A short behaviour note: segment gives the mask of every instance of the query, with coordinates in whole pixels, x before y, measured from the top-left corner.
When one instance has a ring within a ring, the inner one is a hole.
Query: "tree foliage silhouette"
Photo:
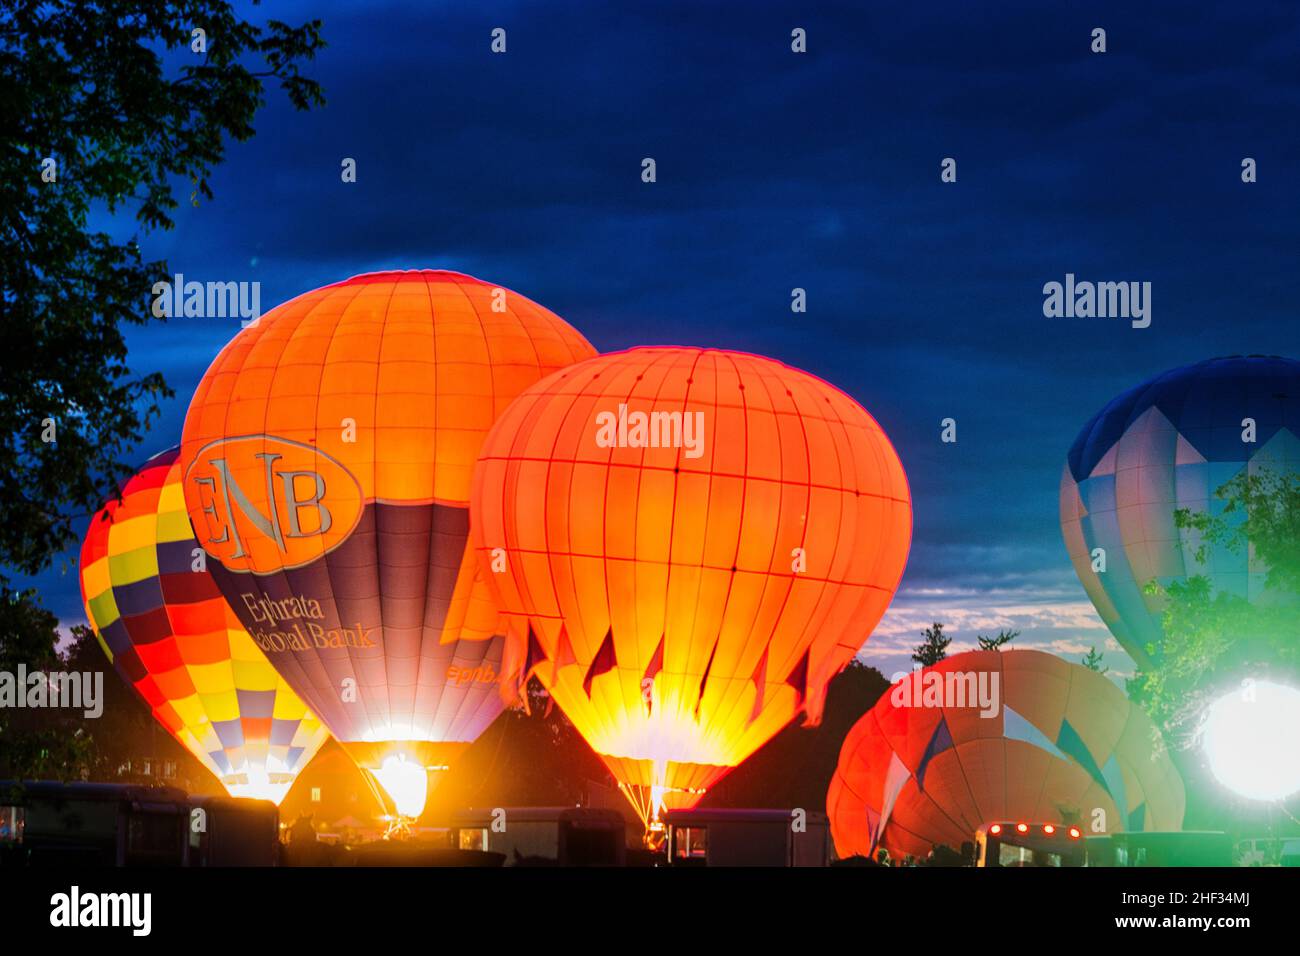
[[[144,3],[115,0],[93,3],[14,0],[0,7],[0,96],[5,104],[0,169],[0,360],[0,566],[36,575],[74,540],[74,522],[94,511],[135,462],[122,461],[159,413],[159,400],[172,394],[160,372],[137,372],[128,365],[124,327],[151,321],[148,299],[155,282],[167,276],[166,263],[143,261],[138,234],[172,227],[176,183],[189,183],[192,202],[213,197],[209,179],[230,140],[246,140],[254,134],[253,118],[264,101],[264,81],[276,81],[299,110],[324,103],[319,85],[299,72],[321,47],[318,20],[295,28],[274,20],[260,27],[238,17],[229,3],[207,0]],[[91,225],[91,213],[106,213],[123,226],[134,222],[136,235],[121,240]],[[191,28],[206,30],[206,53],[193,53]]]
[[[1098,652],[1094,644],[1081,661],[1082,666],[1100,674],[1104,674],[1109,671],[1109,667],[1102,667],[1104,652]]]
[[[923,631],[924,640],[921,644],[916,646],[911,656],[913,661],[925,667],[931,666],[946,658],[948,647],[952,640],[943,633],[943,624],[935,621],[932,626]]]
[[[980,650],[992,650],[996,651],[1019,636],[1020,631],[1008,631],[1003,629],[994,637],[977,636],[978,645]]]

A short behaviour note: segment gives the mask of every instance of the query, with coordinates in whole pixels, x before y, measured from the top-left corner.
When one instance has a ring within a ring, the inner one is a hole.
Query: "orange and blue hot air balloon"
[[[910,496],[902,464],[882,429],[854,399],[813,376],[761,356],[708,349],[654,347],[591,358],[524,390],[484,441],[472,497],[471,532],[483,569],[512,625],[504,667],[507,693],[535,674],[614,776],[656,840],[662,810],[692,807],[710,787],[796,717],[819,720],[828,681],[853,659],[888,606],[905,567],[911,536]]]
[[[120,498],[107,503],[91,520],[80,555],[80,583],[88,619],[102,647],[119,674],[141,695],[156,717],[179,742],[205,765],[232,795],[280,801],[329,734],[272,667],[230,609],[204,565],[185,510],[177,448],[156,455],[122,487]]]
[[[1060,486],[1060,520],[1065,543],[1076,571],[1096,609],[1119,643],[1140,665],[1147,666],[1161,659],[1163,600],[1156,585],[1203,574],[1215,590],[1254,601],[1267,600],[1265,581],[1268,571],[1247,548],[1208,547],[1202,561],[1197,553],[1202,543],[1195,529],[1177,527],[1174,514],[1179,509],[1223,515],[1225,502],[1215,497],[1216,491],[1239,474],[1270,470],[1278,474],[1300,473],[1300,361],[1274,356],[1236,356],[1209,360],[1167,371],[1114,399],[1086,424],[1069,451]]]
[[[895,857],[925,857],[936,845],[955,849],[974,839],[977,828],[997,820],[1078,823],[1089,832],[1179,830],[1186,806],[1184,786],[1149,717],[1104,675],[1038,650],[966,652],[911,674],[887,691],[847,734],[827,795],[827,812],[838,855],[874,857],[882,846]]]
[[[468,547],[470,479],[482,440],[499,415],[524,388],[596,350],[564,320],[519,294],[466,275],[441,270],[371,273],[308,292],[276,308],[237,335],[219,354],[197,387],[184,426],[181,457],[188,512],[218,584],[256,643],[360,765],[374,774],[402,817],[418,817],[426,798],[429,768],[443,768],[504,709],[498,690],[504,628]]]

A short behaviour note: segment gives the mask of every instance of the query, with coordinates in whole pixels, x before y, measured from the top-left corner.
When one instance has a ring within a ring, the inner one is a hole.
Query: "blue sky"
[[[821,376],[857,397],[891,435],[911,479],[915,543],[900,593],[863,655],[887,673],[898,670],[930,620],[946,621],[959,646],[1004,627],[1021,629],[1020,643],[1075,656],[1097,643],[1121,672],[1130,668],[1078,585],[1058,533],[1057,490],[1065,454],[1079,429],[1113,395],[1165,369],[1216,355],[1250,352],[1296,355],[1300,203],[1299,20],[1286,2],[1190,9],[1183,5],[934,3],[912,10],[855,3],[278,3],[249,13],[292,21],[319,15],[329,45],[311,71],[324,85],[328,106],[302,115],[273,92],[249,143],[234,144],[214,180],[215,201],[181,211],[175,231],[142,237],[145,252],[195,280],[260,280],[264,309],[305,290],[375,268],[455,268],[521,291],[567,318],[602,350],[655,343],[719,346],[768,354]],[[176,443],[188,398],[207,364],[238,326],[218,320],[175,319],[131,334],[134,367],[164,370],[178,395],[139,458]],[[1042,286],[1070,272],[1082,279],[1152,282],[1152,326],[1138,330],[1121,320],[1044,318]],[[54,569],[35,582],[66,624],[82,620],[73,553],[67,574]],[[791,288],[807,289],[808,313],[790,312]],[[790,52],[792,28],[807,29],[808,54]],[[1089,52],[1092,28],[1106,28],[1108,53]],[[1241,183],[1241,159],[1257,159],[1259,182]],[[358,182],[340,182],[341,158],[357,159]],[[489,52],[492,28],[507,30],[507,54]],[[957,183],[939,182],[943,158],[957,159]],[[940,421],[957,419],[957,443],[940,442]],[[642,158],[657,160],[658,182],[640,182]]]

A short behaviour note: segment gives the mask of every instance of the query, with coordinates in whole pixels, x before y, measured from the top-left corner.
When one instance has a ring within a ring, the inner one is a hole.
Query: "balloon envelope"
[[[201,556],[185,510],[177,448],[155,456],[123,486],[120,499],[108,502],[92,519],[80,555],[80,582],[88,619],[100,644],[119,674],[141,695],[159,721],[235,795],[279,801],[328,736],[324,728],[268,662],[228,606],[209,572],[196,562]]]
[[[466,548],[471,473],[482,439],[503,409],[524,387],[595,351],[572,326],[521,295],[456,272],[424,271],[367,274],[315,290],[280,306],[243,331],[220,353],[200,383],[186,418],[182,447],[187,507],[219,585],[254,639],[358,762],[378,775],[405,814],[423,802],[424,768],[440,767],[481,732],[503,708],[497,686],[502,646],[500,618]]]
[[[1206,575],[1214,589],[1256,602],[1263,597],[1266,568],[1254,560],[1249,548],[1210,547],[1203,562],[1195,554],[1201,542],[1196,530],[1176,527],[1174,512],[1179,509],[1222,515],[1224,502],[1214,497],[1217,489],[1244,471],[1300,471],[1300,362],[1280,357],[1240,356],[1206,361],[1168,371],[1114,399],[1083,428],[1070,450],[1060,485],[1060,515],[1063,536],[1074,567],[1097,611],[1121,645],[1141,666],[1160,657],[1162,596],[1145,592],[1148,582],[1162,584],[1197,575]],[[1093,568],[1100,556],[1105,558],[1104,572]]]
[[[708,788],[800,713],[819,720],[826,684],[859,650],[891,600],[905,566],[911,527],[910,497],[902,465],[882,430],[856,401],[811,375],[756,355],[689,348],[638,348],[581,362],[523,391],[485,440],[473,489],[471,530],[486,573],[512,623],[504,668],[514,687],[534,673],[608,767],[644,820],[697,802]]]
[[[882,846],[896,859],[910,855],[923,859],[937,844],[957,850],[982,826],[994,821],[1077,822],[1087,833],[1101,819],[1107,832],[1181,829],[1185,800],[1182,782],[1147,715],[1104,675],[1037,650],[966,652],[914,673],[888,690],[848,733],[827,794],[827,811],[839,857],[875,855]],[[926,698],[937,676],[949,697]],[[980,705],[979,688],[991,689],[984,699],[996,701],[996,709]]]

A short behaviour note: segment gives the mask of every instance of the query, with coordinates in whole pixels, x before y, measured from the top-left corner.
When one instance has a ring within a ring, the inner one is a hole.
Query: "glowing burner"
[[[424,809],[428,794],[428,774],[424,766],[410,759],[403,753],[385,758],[380,767],[371,771],[385,792],[393,802],[399,816],[413,820],[418,818]]]

